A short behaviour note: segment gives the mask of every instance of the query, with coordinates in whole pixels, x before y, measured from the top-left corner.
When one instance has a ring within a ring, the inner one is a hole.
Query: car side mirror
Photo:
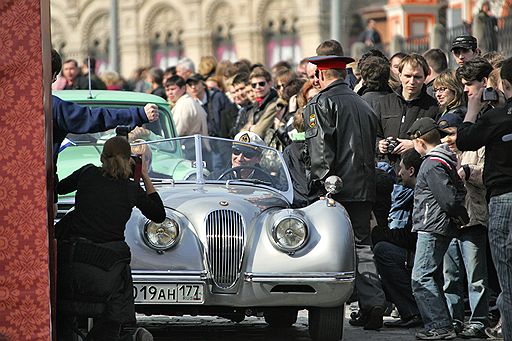
[[[328,196],[340,192],[343,186],[343,182],[342,182],[341,178],[335,175],[330,175],[325,181],[324,185]]]

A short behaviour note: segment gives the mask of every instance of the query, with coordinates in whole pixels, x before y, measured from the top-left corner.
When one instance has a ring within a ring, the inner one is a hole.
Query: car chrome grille
[[[231,210],[217,210],[212,212],[207,216],[206,223],[207,253],[207,258],[214,283],[221,288],[228,288],[234,285],[239,276],[244,251],[245,239],[245,234],[243,221],[240,214]]]

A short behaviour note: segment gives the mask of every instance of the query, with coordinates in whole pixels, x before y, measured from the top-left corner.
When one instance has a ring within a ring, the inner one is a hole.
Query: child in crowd
[[[416,338],[422,340],[437,340],[452,339],[457,336],[452,325],[452,321],[443,292],[443,262],[444,256],[453,237],[457,231],[457,227],[466,224],[468,220],[467,213],[463,205],[465,194],[464,184],[457,173],[457,158],[447,145],[441,143],[437,124],[433,119],[425,117],[414,122],[408,132],[412,140],[415,150],[425,158],[419,171],[414,192],[413,225],[412,232],[418,232],[416,251],[412,273],[412,286],[413,292],[426,330],[416,333]]]

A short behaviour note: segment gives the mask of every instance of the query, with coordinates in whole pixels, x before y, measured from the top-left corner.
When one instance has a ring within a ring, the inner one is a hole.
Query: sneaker
[[[499,339],[503,340],[503,335],[502,331],[501,318],[500,318],[496,326],[492,328],[486,328],[485,331],[486,335],[491,339]]]
[[[136,341],[154,341],[152,334],[146,329],[141,327],[140,327],[138,328],[137,328],[133,336],[133,340]]]
[[[481,323],[470,323],[466,325],[465,325],[463,330],[459,333],[458,334],[459,337],[467,339],[472,338],[482,338],[484,339],[488,337],[486,333],[485,332],[485,328],[483,324]]]
[[[437,328],[439,329],[426,330],[418,332],[415,335],[417,339],[422,340],[447,340],[456,338],[457,336],[454,330],[450,328]]]
[[[420,315],[414,315],[412,316],[404,319],[400,318],[400,319],[396,321],[384,322],[384,326],[388,327],[389,328],[411,328],[418,327],[423,325],[422,319]]]

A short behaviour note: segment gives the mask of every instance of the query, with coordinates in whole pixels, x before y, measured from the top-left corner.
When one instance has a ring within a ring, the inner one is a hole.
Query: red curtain
[[[49,37],[49,27],[43,32],[41,9],[48,5],[48,1],[40,0],[0,0],[0,7],[0,270],[0,340],[50,340],[50,300],[47,195],[46,139],[43,80],[43,48],[42,37]]]

